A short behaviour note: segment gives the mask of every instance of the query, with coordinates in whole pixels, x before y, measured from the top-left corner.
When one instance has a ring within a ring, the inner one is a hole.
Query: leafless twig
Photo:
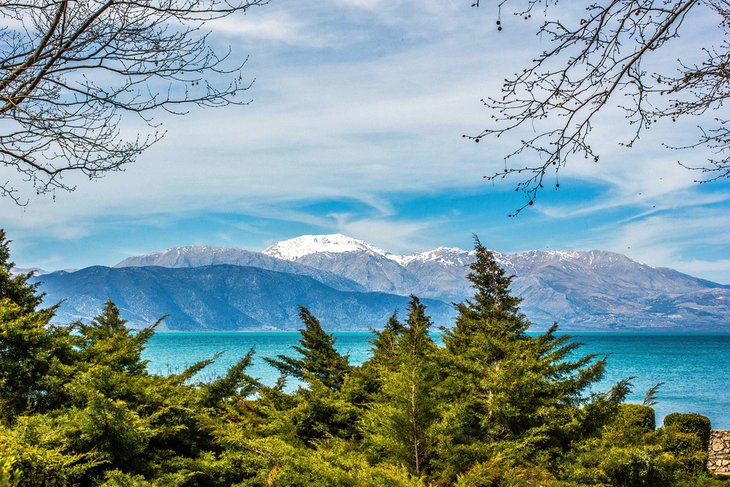
[[[205,24],[268,2],[268,0],[28,0],[0,3],[0,165],[17,170],[38,194],[74,188],[63,182],[64,173],[81,172],[92,180],[129,163],[164,134],[152,117],[157,109],[182,115],[192,105],[211,107],[249,103],[240,96],[252,84],[240,75],[244,64],[230,59],[230,52],[217,52],[209,46]],[[121,119],[128,114],[136,114],[151,128],[147,134],[129,138],[120,129]],[[0,193],[21,205],[25,202],[14,185],[9,182],[0,186]]]
[[[477,142],[485,138],[519,133],[528,123],[536,128],[533,134],[522,139],[516,148],[505,157],[507,162],[518,158],[535,160],[533,164],[509,166],[485,179],[492,180],[518,175],[517,189],[526,193],[526,203],[515,214],[533,204],[550,171],[556,174],[555,187],[559,186],[557,174],[573,155],[599,162],[599,156],[591,146],[590,136],[596,116],[610,106],[623,108],[629,124],[633,127],[632,136],[621,145],[630,146],[661,117],[675,121],[722,108],[730,88],[730,67],[727,40],[719,46],[703,48],[705,61],[697,66],[678,63],[676,71],[660,73],[647,70],[644,66],[657,60],[657,51],[674,56],[666,51],[669,41],[678,38],[687,16],[701,9],[709,9],[719,14],[721,28],[726,35],[730,24],[730,0],[605,0],[587,5],[584,16],[573,24],[551,19],[543,23],[538,33],[549,40],[550,48],[542,53],[525,69],[504,83],[501,96],[481,100],[492,112],[492,126],[475,135],[464,136]],[[729,139],[725,118],[718,117],[716,128],[701,128],[701,135],[694,147],[704,146],[712,149],[717,157],[698,165],[682,164],[703,172],[703,182],[730,176]],[[524,0],[515,14],[529,19],[534,9],[554,7],[558,0]],[[518,0],[503,0],[497,4],[500,11],[507,4],[519,3]]]

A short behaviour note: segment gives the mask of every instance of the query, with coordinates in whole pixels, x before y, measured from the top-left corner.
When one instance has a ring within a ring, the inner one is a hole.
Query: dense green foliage
[[[55,308],[41,309],[41,298],[25,276],[11,276],[7,240],[0,233],[0,485],[25,486],[103,485],[110,486],[224,486],[233,485],[312,486],[425,486],[617,485],[632,486],[679,485],[723,485],[705,472],[708,419],[698,415],[670,415],[657,431],[652,407],[622,403],[630,387],[625,380],[604,393],[588,393],[589,387],[601,378],[606,362],[594,356],[576,357],[576,346],[553,328],[535,339],[524,333],[530,324],[519,311],[519,300],[509,294],[510,277],[495,263],[492,254],[477,241],[477,259],[469,276],[475,287],[474,299],[458,305],[459,316],[453,329],[444,330],[443,347],[432,340],[432,325],[424,305],[413,296],[403,323],[394,315],[373,338],[371,359],[356,367],[334,349],[335,341],[305,307],[299,311],[303,324],[297,357],[281,356],[267,361],[283,374],[276,387],[265,386],[245,372],[255,355],[251,350],[222,377],[200,384],[194,379],[216,356],[169,377],[150,374],[140,356],[156,325],[132,333],[111,301],[91,323],[74,323],[62,328],[49,325]],[[285,384],[291,376],[302,385],[288,393]]]
[[[664,425],[665,429],[671,429],[679,432],[693,434],[700,438],[703,448],[707,449],[709,445],[711,433],[711,424],[707,417],[694,413],[685,414],[679,413],[673,413],[668,415],[664,419]]]

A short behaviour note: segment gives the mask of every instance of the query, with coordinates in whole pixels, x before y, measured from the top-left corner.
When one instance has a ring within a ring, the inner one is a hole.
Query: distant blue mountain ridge
[[[328,327],[340,330],[363,330],[384,325],[393,312],[405,310],[409,297],[377,292],[342,291],[332,288],[310,277],[251,267],[230,265],[213,265],[193,268],[165,268],[156,266],[113,268],[96,266],[69,273],[57,272],[40,276],[41,290],[46,293],[45,303],[62,302],[55,321],[61,323],[90,319],[97,314],[107,298],[112,299],[119,307],[123,317],[137,326],[145,326],[166,315],[162,329],[186,331],[293,330],[299,329],[298,305],[306,306]],[[425,299],[433,320],[446,324],[454,314],[451,306],[440,301]]]

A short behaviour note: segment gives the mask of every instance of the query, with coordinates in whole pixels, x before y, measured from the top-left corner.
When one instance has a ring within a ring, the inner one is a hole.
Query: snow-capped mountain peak
[[[413,262],[436,262],[444,264],[459,265],[466,265],[471,261],[475,251],[468,251],[454,247],[439,247],[431,250],[404,256],[399,260],[402,265],[407,265]]]
[[[317,253],[335,253],[358,252],[365,252],[378,255],[398,261],[400,257],[385,251],[360,240],[341,234],[328,234],[326,235],[305,235],[291,239],[278,242],[262,251],[264,254],[281,259],[294,261],[304,256]]]
[[[190,245],[170,248],[160,251],[148,254],[128,257],[115,265],[114,267],[134,267],[150,265],[157,265],[165,267],[176,267],[185,263],[189,264],[200,260],[202,255],[207,264],[213,263],[219,256],[234,253],[243,252],[237,249],[211,246]]]

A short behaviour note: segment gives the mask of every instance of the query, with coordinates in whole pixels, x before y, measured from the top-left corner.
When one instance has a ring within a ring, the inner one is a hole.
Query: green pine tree
[[[29,311],[7,298],[2,298],[0,302],[0,411],[3,419],[12,422],[17,415],[27,413],[49,411],[65,401],[64,385],[72,373],[71,363],[75,362],[72,338],[66,329],[49,325],[54,313],[54,308],[38,311]]]
[[[120,469],[121,471],[147,475],[161,462],[176,462],[175,457],[197,455],[203,449],[211,447],[210,430],[217,422],[215,417],[209,417],[200,405],[212,401],[208,389],[183,384],[180,376],[163,377],[149,373],[142,352],[161,320],[139,331],[130,330],[113,301],[107,300],[101,313],[88,323],[76,323],[76,345],[78,361],[74,365],[74,372],[65,389],[70,392],[69,407],[54,414],[54,420],[65,432],[66,441],[63,446],[70,452],[85,453],[102,462],[104,466],[92,469],[88,473],[91,484],[97,483],[104,470]],[[220,383],[214,382],[211,387],[222,396]]]
[[[307,308],[299,306],[299,315],[305,327],[299,331],[302,337],[299,341],[300,345],[293,348],[302,356],[301,360],[280,354],[276,359],[265,358],[266,362],[275,367],[284,375],[290,375],[306,382],[317,380],[333,391],[341,389],[347,375],[351,370],[347,356],[340,355],[334,347],[335,340],[333,336],[325,332],[322,328],[319,321],[313,316]]]
[[[150,326],[136,332],[131,331],[127,326],[127,321],[121,318],[119,308],[108,298],[102,312],[89,323],[75,323],[80,333],[80,349],[82,361],[89,364],[102,364],[108,366],[116,371],[126,371],[133,374],[146,374],[147,361],[141,359],[142,352],[148,341],[154,334],[154,330],[164,318],[162,318]]]
[[[431,428],[437,417],[434,393],[434,380],[436,376],[433,361],[437,346],[428,334],[432,324],[425,312],[425,306],[413,295],[409,304],[408,318],[404,326],[391,320],[389,326],[380,334],[381,341],[376,341],[376,346],[383,343],[383,335],[393,333],[393,356],[377,365],[381,375],[382,389],[363,418],[364,437],[373,457],[380,461],[388,461],[395,464],[407,466],[412,473],[418,476],[425,474],[433,453],[433,443]],[[391,350],[388,342],[385,350]]]
[[[41,305],[44,295],[37,292],[38,283],[31,284],[27,281],[32,277],[32,273],[15,275],[11,273],[14,263],[10,261],[10,253],[9,246],[10,242],[6,237],[5,231],[0,228],[0,299],[6,298],[20,307],[20,311],[24,313],[29,313],[36,310]]]
[[[63,385],[71,372],[70,365],[74,359],[73,340],[66,328],[52,326],[50,322],[54,315],[56,306],[38,310],[44,296],[37,291],[38,284],[29,284],[30,274],[11,276],[13,264],[10,260],[9,244],[4,231],[0,229],[0,404],[1,418],[11,422],[20,413],[50,410],[64,401]]]
[[[442,375],[439,387],[442,417],[435,430],[439,441],[439,457],[436,461],[441,481],[452,482],[458,474],[474,468],[485,468],[482,462],[503,462],[500,466],[489,464],[488,468],[495,471],[532,464],[545,466],[578,435],[586,432],[581,427],[582,411],[580,405],[584,402],[587,388],[602,377],[605,361],[589,355],[576,359],[571,358],[578,345],[568,341],[569,337],[556,335],[556,325],[543,335],[533,338],[525,333],[530,324],[519,310],[520,299],[510,295],[509,288],[512,278],[500,268],[491,252],[476,239],[476,259],[468,276],[475,289],[475,298],[456,306],[459,313],[454,328],[444,333],[444,346],[439,357]]]
[[[286,376],[292,376],[306,383],[308,387],[299,389],[291,402],[276,400],[285,409],[273,412],[270,420],[272,424],[278,424],[296,439],[311,447],[318,441],[330,437],[351,438],[355,433],[355,424],[357,420],[357,410],[342,389],[352,370],[347,357],[339,354],[334,347],[335,339],[323,330],[318,320],[304,307],[300,307],[300,317],[304,324],[304,328],[300,330],[301,338],[294,348],[302,357],[296,358],[280,355],[275,359],[264,359]]]
[[[359,367],[353,368],[345,385],[345,392],[348,396],[348,400],[358,407],[365,407],[372,402],[374,398],[381,390],[386,379],[382,369],[394,371],[398,364],[398,340],[405,327],[398,319],[397,313],[393,313],[382,330],[371,330],[374,336],[370,341],[371,347],[371,356]]]
[[[393,313],[382,330],[373,330],[374,338],[370,340],[372,354],[370,358],[365,362],[364,366],[384,366],[387,368],[392,368],[398,365],[398,342],[406,327],[398,320],[397,313]]]
[[[518,308],[522,298],[511,295],[509,288],[514,277],[506,274],[496,261],[492,252],[482,245],[479,239],[475,235],[475,261],[469,265],[470,271],[467,276],[475,292],[473,299],[455,305],[458,312],[454,328],[445,333],[445,344],[453,349],[469,343],[473,335],[483,334],[504,336],[510,339],[523,339],[530,323]]]

